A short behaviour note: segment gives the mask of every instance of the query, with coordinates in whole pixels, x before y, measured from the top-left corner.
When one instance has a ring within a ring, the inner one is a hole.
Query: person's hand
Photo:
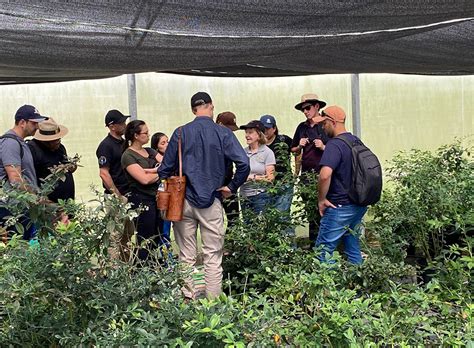
[[[128,198],[126,196],[120,195],[118,197],[123,204],[127,204],[128,202]]]
[[[73,163],[67,163],[66,165],[66,169],[71,173],[75,172],[77,168],[77,165]]]
[[[330,207],[332,208],[336,208],[336,206],[326,199],[323,200],[318,202],[318,207],[320,215],[323,216],[326,209],[326,208]]]
[[[216,190],[220,192],[221,192],[223,197],[227,199],[228,198],[232,196],[232,193],[228,186],[224,186],[218,189]]]
[[[301,138],[299,144],[300,147],[302,147],[306,146],[309,141],[309,138]]]
[[[313,142],[316,148],[320,148],[318,149],[324,150],[324,144],[321,139],[315,139]]]

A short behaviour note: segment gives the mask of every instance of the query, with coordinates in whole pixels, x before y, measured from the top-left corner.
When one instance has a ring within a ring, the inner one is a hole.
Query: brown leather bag
[[[165,218],[170,221],[181,221],[183,216],[184,201],[186,186],[186,179],[182,172],[182,159],[181,136],[181,126],[178,130],[178,148],[179,170],[179,176],[172,176],[167,179],[165,183],[164,191],[158,191],[157,196],[157,205],[159,210],[166,211]]]

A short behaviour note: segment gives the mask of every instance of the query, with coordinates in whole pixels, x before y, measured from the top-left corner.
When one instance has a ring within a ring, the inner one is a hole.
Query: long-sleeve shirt
[[[228,165],[233,162],[236,168],[234,176],[228,186],[233,193],[247,180],[250,169],[248,157],[232,131],[225,127],[215,124],[211,117],[203,116],[198,116],[191,122],[181,127],[181,133],[183,173],[186,177],[186,198],[190,204],[197,208],[206,208],[212,205],[215,198],[221,199],[221,193],[215,190],[223,186]],[[167,178],[178,173],[179,168],[178,151],[178,128],[172,135],[159,170],[160,178]]]

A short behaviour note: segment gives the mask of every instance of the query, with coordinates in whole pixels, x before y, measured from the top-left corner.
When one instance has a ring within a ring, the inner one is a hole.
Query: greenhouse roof
[[[14,1],[0,0],[0,84],[46,82],[110,77],[122,74],[153,71],[206,76],[259,77],[344,73],[394,73],[444,75],[465,75],[474,73],[474,1],[442,1],[436,0],[414,1],[317,1],[247,0],[243,1],[173,0],[168,1],[140,0],[86,0]]]

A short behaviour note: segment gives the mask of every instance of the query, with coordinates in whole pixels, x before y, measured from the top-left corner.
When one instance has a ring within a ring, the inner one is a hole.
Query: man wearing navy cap
[[[290,174],[291,172],[291,156],[292,138],[286,135],[279,133],[275,117],[271,115],[264,115],[259,118],[265,128],[266,145],[274,152],[276,160],[275,172],[275,184],[277,184],[278,191],[275,196],[274,201],[275,208],[284,213],[282,218],[289,217],[293,196],[293,181]],[[294,228],[288,228],[286,232],[289,235],[294,235]]]
[[[11,186],[16,186],[27,191],[33,192],[37,190],[37,179],[32,155],[30,150],[24,139],[35,134],[38,127],[38,123],[47,119],[47,117],[42,116],[34,106],[30,105],[24,105],[17,110],[15,117],[15,126],[0,137],[0,179],[3,183],[3,187],[7,188]],[[33,239],[36,233],[36,229],[27,216],[23,216],[20,221],[24,228],[23,238],[27,240]],[[9,211],[1,205],[8,205],[8,202],[0,202],[0,226],[4,225],[4,217],[11,215]],[[11,226],[4,226],[11,232],[15,232]]]

